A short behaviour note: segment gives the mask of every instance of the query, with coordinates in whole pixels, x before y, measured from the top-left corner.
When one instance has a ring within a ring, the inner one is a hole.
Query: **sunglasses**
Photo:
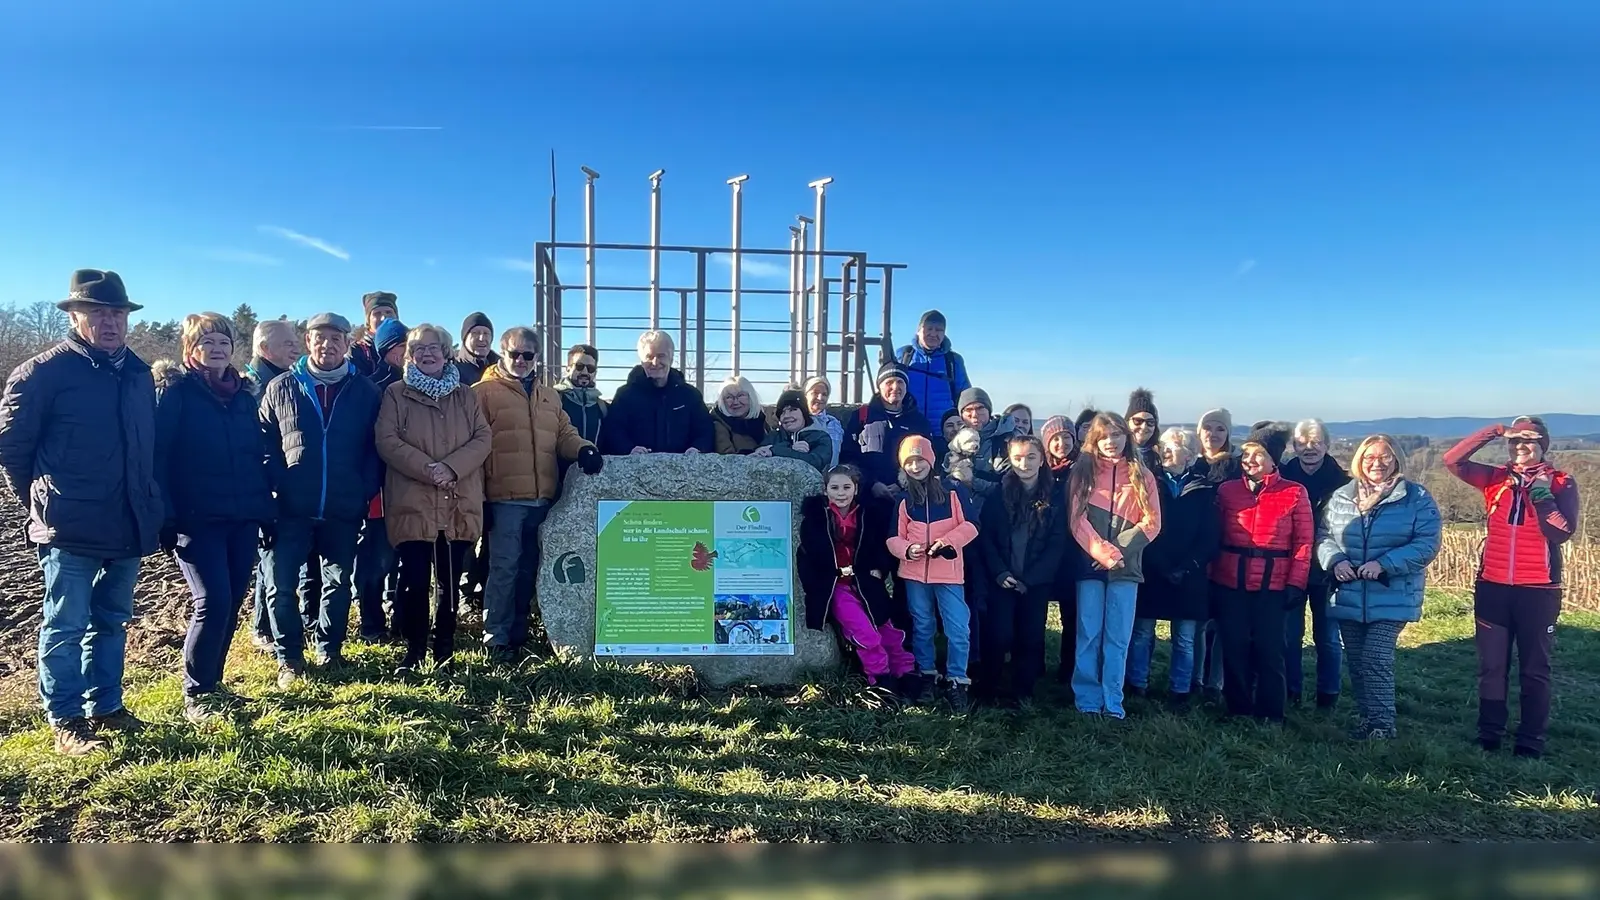
[[[1156,420],[1152,418],[1141,416],[1136,416],[1128,420],[1129,424],[1134,426],[1143,425],[1152,425],[1156,424]]]
[[[511,351],[507,354],[511,359],[521,361],[533,361],[537,359],[537,353],[533,351]]]
[[[595,365],[582,363],[574,363],[572,366],[572,370],[576,372],[585,372],[592,373],[597,371],[597,366]]]

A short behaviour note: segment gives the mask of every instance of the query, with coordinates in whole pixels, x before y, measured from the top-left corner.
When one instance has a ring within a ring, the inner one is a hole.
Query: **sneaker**
[[[347,665],[341,653],[335,652],[318,651],[314,658],[314,663],[317,668],[329,672],[337,672]]]
[[[275,651],[275,640],[269,635],[257,634],[251,635],[251,645],[262,652],[271,653]]]
[[[55,752],[63,756],[80,757],[105,749],[107,745],[105,740],[99,736],[88,720],[82,718],[63,719],[52,725]]]
[[[193,725],[203,725],[217,720],[223,717],[225,713],[223,705],[218,698],[206,694],[185,699],[183,714],[184,719]]]
[[[945,689],[945,694],[954,714],[959,715],[966,715],[971,710],[971,703],[969,686],[962,683],[950,682]]]
[[[276,680],[277,686],[281,689],[287,689],[304,678],[305,672],[303,664],[298,665],[286,663],[280,663]]]
[[[145,723],[130,712],[125,707],[112,713],[102,716],[92,716],[89,720],[90,724],[97,730],[106,730],[123,733],[135,732],[143,728]]]

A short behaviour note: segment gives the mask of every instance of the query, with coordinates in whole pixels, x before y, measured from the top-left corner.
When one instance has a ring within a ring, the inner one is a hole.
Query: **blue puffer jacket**
[[[1420,620],[1423,606],[1425,570],[1440,548],[1441,522],[1438,506],[1425,487],[1405,480],[1366,514],[1358,512],[1356,481],[1335,490],[1328,500],[1318,529],[1317,560],[1323,570],[1330,572],[1342,560],[1357,568],[1371,560],[1381,564],[1385,579],[1332,583],[1328,614],[1331,619],[1358,622],[1394,621],[1409,622]]]
[[[269,487],[256,398],[243,388],[227,401],[221,400],[200,375],[165,360],[153,368],[157,387],[155,473],[166,501],[166,520],[186,535],[212,522],[269,522],[275,519],[275,506]]]
[[[963,358],[951,348],[947,337],[939,347],[931,351],[923,348],[917,340],[898,349],[896,358],[907,371],[908,392],[927,415],[936,415],[954,407],[960,394],[972,386]]]
[[[358,521],[365,519],[370,502],[380,487],[382,470],[375,446],[375,427],[381,398],[372,382],[351,372],[343,381],[329,411],[322,408],[304,357],[288,373],[269,382],[260,400],[260,422],[269,478],[277,497],[279,517]]]

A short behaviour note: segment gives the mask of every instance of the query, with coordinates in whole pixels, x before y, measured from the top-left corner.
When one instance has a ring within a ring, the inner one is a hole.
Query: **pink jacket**
[[[978,536],[977,526],[966,517],[964,507],[969,502],[965,487],[950,481],[946,504],[914,506],[908,497],[898,503],[898,530],[887,541],[888,552],[901,561],[898,570],[900,577],[927,584],[964,584],[964,548]],[[956,558],[951,559],[923,556],[915,561],[907,558],[907,549],[914,544],[927,545],[936,540],[942,540],[957,550]]]
[[[1109,570],[1120,556],[1127,565],[1116,572],[1119,580],[1142,580],[1141,560],[1144,547],[1160,533],[1160,486],[1148,468],[1140,468],[1149,509],[1140,509],[1130,479],[1129,466],[1125,459],[1110,463],[1096,456],[1090,459],[1080,459],[1076,466],[1094,465],[1094,484],[1084,507],[1073,504],[1070,519],[1070,529],[1077,543],[1099,567]]]

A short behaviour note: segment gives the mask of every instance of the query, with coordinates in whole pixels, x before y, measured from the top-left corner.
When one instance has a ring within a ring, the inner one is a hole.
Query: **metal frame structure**
[[[826,193],[831,177],[809,183],[815,198],[814,217],[797,215],[786,250],[743,246],[743,199],[749,175],[728,179],[732,197],[731,247],[661,243],[661,169],[650,175],[650,243],[610,243],[597,241],[595,192],[599,174],[584,165],[585,228],[583,242],[555,241],[553,195],[551,240],[536,242],[534,250],[535,325],[544,339],[545,381],[556,380],[565,363],[565,348],[580,339],[602,350],[602,372],[615,376],[630,370],[636,363],[634,339],[646,329],[675,332],[678,368],[703,393],[712,367],[742,375],[759,385],[797,385],[818,374],[833,380],[835,402],[862,403],[872,393],[873,368],[892,355],[893,274],[905,264],[873,261],[865,251],[828,249],[825,245]],[[648,254],[648,283],[602,283],[598,262],[600,253]],[[745,287],[746,257],[762,260],[784,256],[788,262],[787,288]],[[584,252],[583,283],[567,285],[559,276],[558,257],[578,249]],[[687,283],[663,284],[662,256],[693,263],[693,279]],[[708,280],[708,260],[719,255],[729,257],[731,274],[728,288],[713,287]],[[648,294],[647,315],[617,315],[624,298]],[[788,319],[767,318],[768,299],[788,297]],[[726,318],[712,312],[709,300],[715,295],[728,297]],[[581,292],[583,307],[580,315],[569,314],[566,301]],[[677,299],[675,315],[662,316],[662,296]],[[725,365],[714,366],[712,356],[724,356],[722,335],[726,335]],[[626,343],[601,338],[626,333]],[[708,348],[708,335],[719,346]],[[786,357],[781,367],[773,358]],[[786,347],[775,336],[786,336]]]

